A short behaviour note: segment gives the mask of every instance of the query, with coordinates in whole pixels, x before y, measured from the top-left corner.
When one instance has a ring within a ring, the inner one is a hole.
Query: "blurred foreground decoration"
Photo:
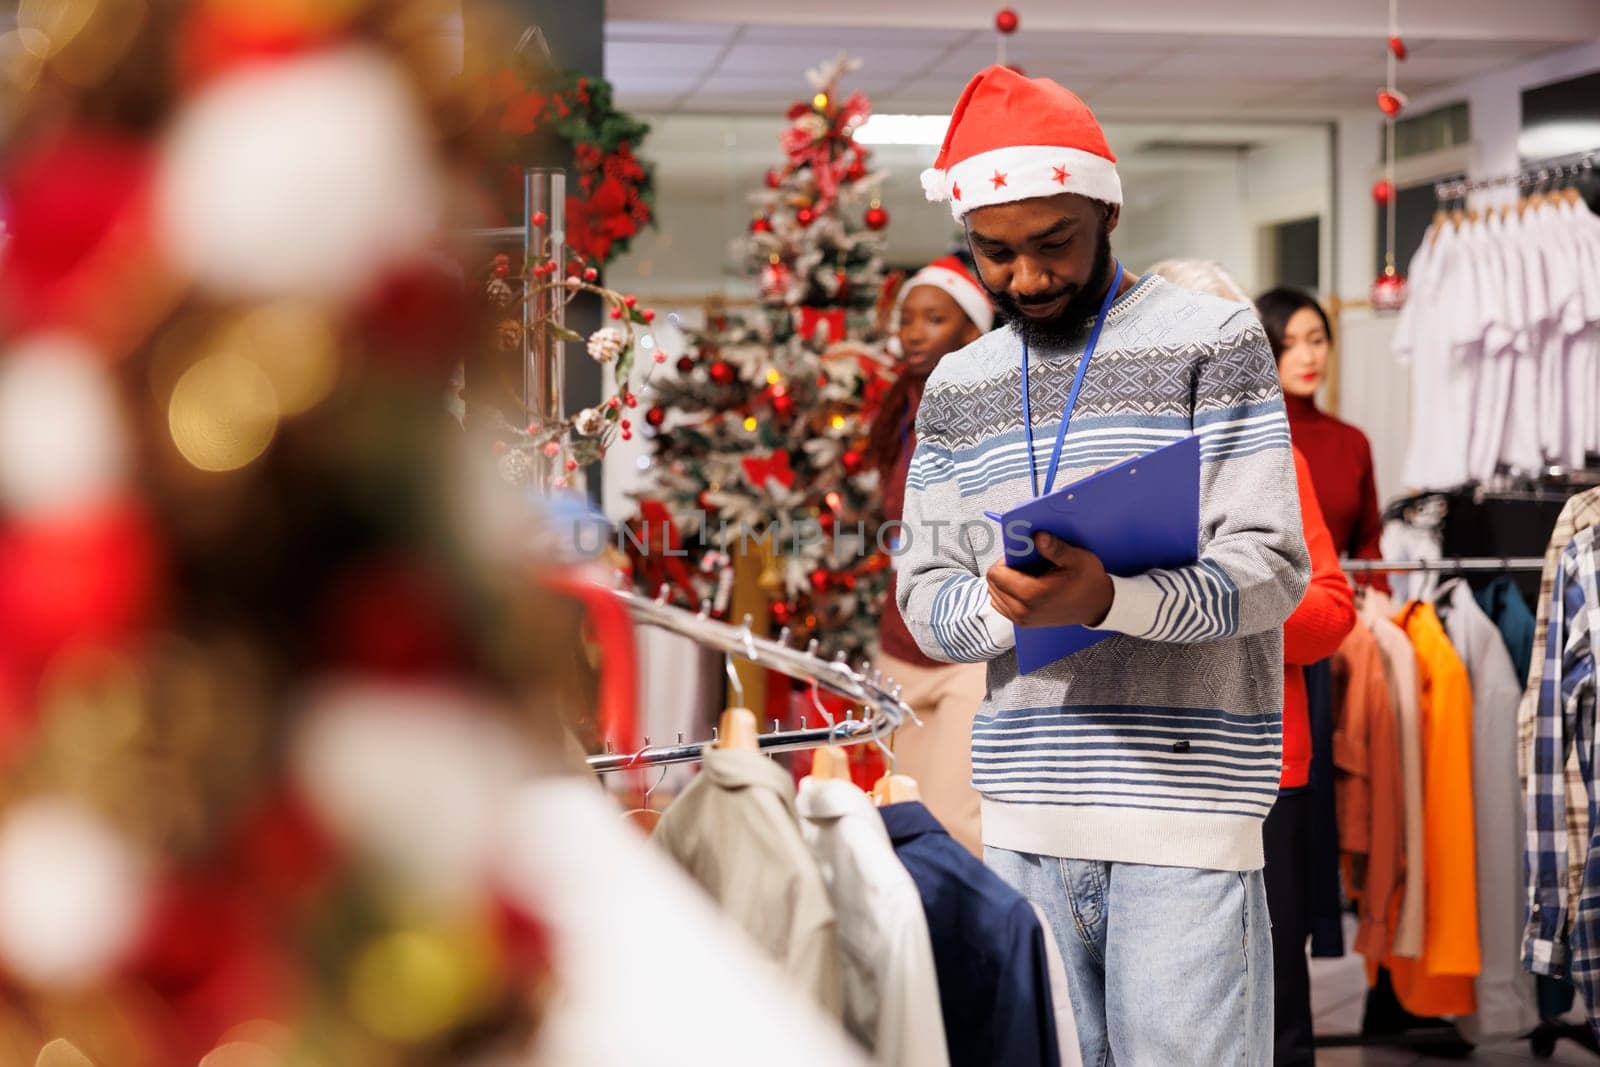
[[[479,223],[480,183],[500,155],[492,86],[461,78],[441,52],[432,0],[106,0],[26,4],[0,46],[9,91],[2,189],[8,238],[0,257],[0,941],[0,1062],[51,1062],[137,1067],[176,1064],[417,1065],[488,1061],[527,1050],[554,986],[556,950],[530,903],[505,891],[494,814],[511,788],[558,752],[583,676],[573,612],[541,595],[530,555],[534,503],[496,478],[488,447],[439,409],[451,367],[493,344],[495,326],[440,236]]]

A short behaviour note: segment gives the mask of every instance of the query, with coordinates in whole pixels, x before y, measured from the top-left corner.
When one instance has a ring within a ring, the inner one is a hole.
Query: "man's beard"
[[[990,295],[1003,313],[1031,348],[1073,348],[1085,342],[1110,284],[1113,269],[1108,228],[1102,225],[1098,235],[1094,262],[1088,283],[1080,287],[1066,287],[1049,292],[1029,302],[1038,305],[1047,305],[1059,299],[1071,289],[1071,296],[1060,314],[1050,319],[1033,319],[1024,314],[1020,305],[1009,293],[989,290]]]

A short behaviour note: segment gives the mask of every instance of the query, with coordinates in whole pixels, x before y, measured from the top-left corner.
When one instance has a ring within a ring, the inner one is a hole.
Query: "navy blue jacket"
[[[914,802],[889,805],[879,809],[897,854],[918,888],[929,925],[951,1067],[1059,1067],[1059,1051],[1043,930],[1030,903],[951,837],[923,804]]]

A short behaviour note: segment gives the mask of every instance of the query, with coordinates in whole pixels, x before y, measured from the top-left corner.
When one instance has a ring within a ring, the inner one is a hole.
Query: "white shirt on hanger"
[[[839,938],[845,1027],[888,1067],[941,1067],[949,1062],[931,939],[919,891],[896,854],[883,822],[870,798],[849,780],[802,778],[796,801],[803,836],[815,856],[834,907]]]

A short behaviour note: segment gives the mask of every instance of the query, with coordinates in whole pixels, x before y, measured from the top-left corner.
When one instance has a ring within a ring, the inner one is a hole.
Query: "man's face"
[[[981,281],[1001,308],[1029,341],[1049,345],[1072,345],[1086,334],[1084,322],[1097,314],[1112,272],[1109,238],[1120,217],[1120,211],[1073,193],[976,208],[963,220]]]

